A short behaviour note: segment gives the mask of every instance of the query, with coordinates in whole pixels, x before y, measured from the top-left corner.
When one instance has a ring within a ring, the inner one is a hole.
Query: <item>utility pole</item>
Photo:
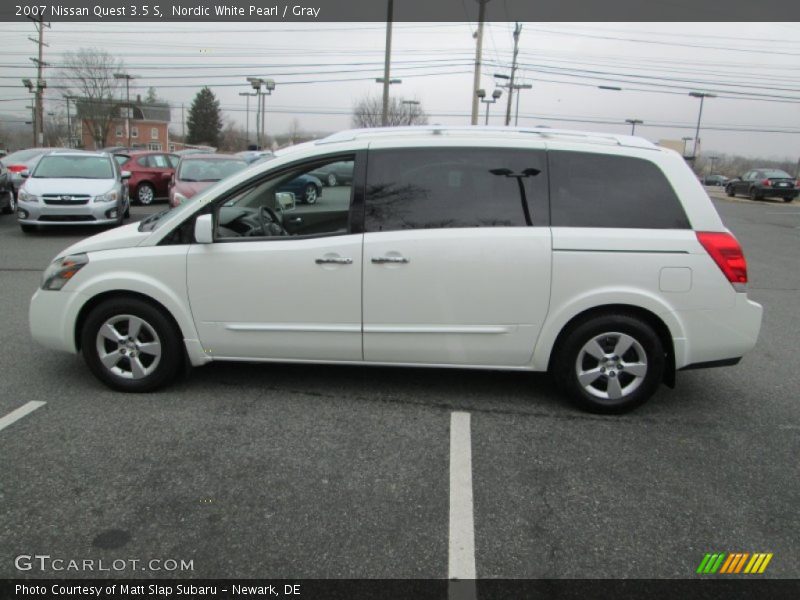
[[[392,31],[393,9],[393,0],[388,0],[386,32],[385,57],[383,84],[382,113],[382,127],[388,126],[389,94],[389,88],[391,83],[390,78],[391,45]]]
[[[512,64],[509,87],[509,94],[507,100],[507,105],[505,121],[506,126],[510,126],[512,99],[515,88],[514,84],[515,74],[517,67],[518,45],[520,35],[522,27],[520,23],[516,22],[513,34],[514,42],[514,47]]]
[[[44,43],[43,34],[43,29],[51,26],[43,22],[43,16],[39,16],[38,19],[31,18],[38,32],[38,39],[28,38],[38,44],[38,58],[31,60],[37,65],[37,75],[35,97],[34,122],[34,146],[42,146],[44,141],[43,100],[43,91],[47,84],[42,77],[45,64],[43,60],[43,47],[48,45]]]
[[[476,41],[476,48],[472,99],[471,125],[477,125],[478,121],[479,98],[477,94],[480,87],[480,77],[482,54],[482,44],[486,2],[490,0],[477,0],[479,4],[478,29],[475,35]]]
[[[66,101],[67,130],[67,147],[72,149],[72,131],[71,127],[70,104],[70,100],[71,98],[68,94],[63,96]]]
[[[181,128],[182,142],[185,148],[186,144],[185,131],[185,124],[184,107],[184,103],[182,103],[181,106]]]
[[[114,73],[113,76],[116,79],[125,79],[126,84],[126,124],[127,146],[129,149],[131,145],[131,130],[130,119],[132,112],[130,104],[129,85],[130,80],[135,77],[127,73]]]

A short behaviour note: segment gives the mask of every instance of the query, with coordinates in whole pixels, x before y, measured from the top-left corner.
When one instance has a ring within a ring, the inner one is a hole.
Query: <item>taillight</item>
[[[762,179],[761,185],[765,187],[770,187],[771,185],[771,183],[769,179],[764,179],[763,181]]]
[[[795,187],[800,188],[800,180],[797,180],[795,183]]]
[[[21,172],[27,169],[26,165],[10,165],[7,167],[8,171],[16,173]]]
[[[699,241],[737,291],[744,291],[748,280],[746,261],[740,245],[734,236],[727,232],[696,232]]]

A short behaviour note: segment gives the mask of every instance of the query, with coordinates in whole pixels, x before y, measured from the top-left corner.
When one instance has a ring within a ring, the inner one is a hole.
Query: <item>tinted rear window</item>
[[[653,229],[689,229],[690,225],[677,196],[661,170],[652,162],[638,158],[578,152],[550,151],[549,158],[551,189],[551,221],[553,226],[570,227],[638,228]]]
[[[547,186],[543,152],[533,151],[449,147],[445,148],[384,150],[371,151],[369,156],[365,222],[367,231],[386,231],[414,229],[527,226],[518,179],[507,175],[529,173],[520,178],[524,185],[533,223],[538,225],[537,200],[546,198]]]

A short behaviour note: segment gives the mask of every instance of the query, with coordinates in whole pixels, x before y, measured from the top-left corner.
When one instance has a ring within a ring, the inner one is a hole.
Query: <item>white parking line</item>
[[[450,471],[449,546],[448,579],[474,580],[476,575],[473,503],[470,419],[470,412],[452,412],[451,416],[450,433]]]
[[[47,403],[43,401],[29,401],[29,402],[13,411],[0,419],[0,430],[4,429],[18,420],[24,417]]]

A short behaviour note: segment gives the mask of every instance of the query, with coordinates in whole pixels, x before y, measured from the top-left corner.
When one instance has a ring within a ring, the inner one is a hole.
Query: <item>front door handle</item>
[[[372,257],[371,262],[375,264],[385,264],[389,263],[396,264],[406,264],[410,262],[409,259],[401,256],[379,256],[377,257]]]
[[[324,257],[315,259],[315,264],[352,264],[353,262],[352,258],[334,257]]]

